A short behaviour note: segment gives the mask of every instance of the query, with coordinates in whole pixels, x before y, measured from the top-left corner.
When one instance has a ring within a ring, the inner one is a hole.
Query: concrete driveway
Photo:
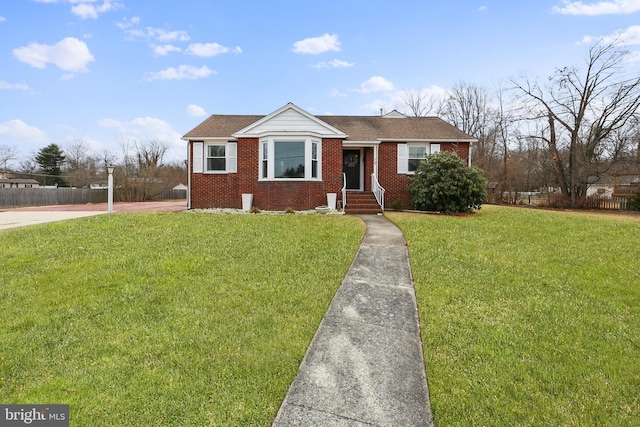
[[[107,203],[99,203],[97,204],[69,205],[63,205],[17,208],[15,209],[0,209],[0,230],[31,225],[77,218],[102,214],[106,214],[108,210]],[[113,209],[113,213],[124,212],[178,212],[186,210],[187,206],[186,201],[182,200],[181,201],[120,203],[114,203]]]

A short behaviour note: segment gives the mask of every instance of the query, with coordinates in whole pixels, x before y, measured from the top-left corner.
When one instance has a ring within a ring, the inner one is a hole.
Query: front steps
[[[348,191],[347,194],[347,203],[344,210],[345,214],[349,214],[353,215],[360,214],[366,214],[374,215],[382,213],[382,210],[380,206],[377,202],[373,193],[372,192]]]

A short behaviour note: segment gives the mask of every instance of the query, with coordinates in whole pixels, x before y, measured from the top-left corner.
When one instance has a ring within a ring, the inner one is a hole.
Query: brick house
[[[284,210],[290,207],[297,210],[309,210],[320,206],[343,207],[347,213],[380,211],[385,206],[411,207],[408,179],[425,155],[442,151],[454,151],[466,162],[470,163],[470,145],[475,139],[437,117],[407,117],[395,111],[382,116],[315,116],[289,103],[281,108],[265,116],[251,115],[212,115],[182,137],[188,144],[188,167],[189,179],[188,208],[240,208],[245,196],[245,209],[248,200],[252,198],[252,205],[263,210]],[[364,206],[366,198],[373,204],[373,209]]]

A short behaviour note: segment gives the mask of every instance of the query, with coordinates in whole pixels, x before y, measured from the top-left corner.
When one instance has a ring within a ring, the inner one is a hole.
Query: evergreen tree
[[[44,179],[44,185],[55,185],[62,186],[66,185],[61,176],[61,168],[65,161],[65,157],[62,151],[58,145],[53,143],[40,149],[36,155],[35,160],[40,167],[40,169],[45,176]]]

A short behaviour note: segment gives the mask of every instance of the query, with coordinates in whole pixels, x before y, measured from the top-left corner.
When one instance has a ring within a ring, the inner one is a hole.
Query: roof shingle
[[[349,135],[346,141],[366,141],[389,140],[399,141],[406,140],[448,140],[471,141],[476,139],[437,117],[419,117],[393,118],[381,116],[315,116],[319,119]],[[234,133],[265,117],[264,115],[211,115],[196,127],[184,135],[184,139],[213,138],[217,137],[226,138],[231,138]]]

